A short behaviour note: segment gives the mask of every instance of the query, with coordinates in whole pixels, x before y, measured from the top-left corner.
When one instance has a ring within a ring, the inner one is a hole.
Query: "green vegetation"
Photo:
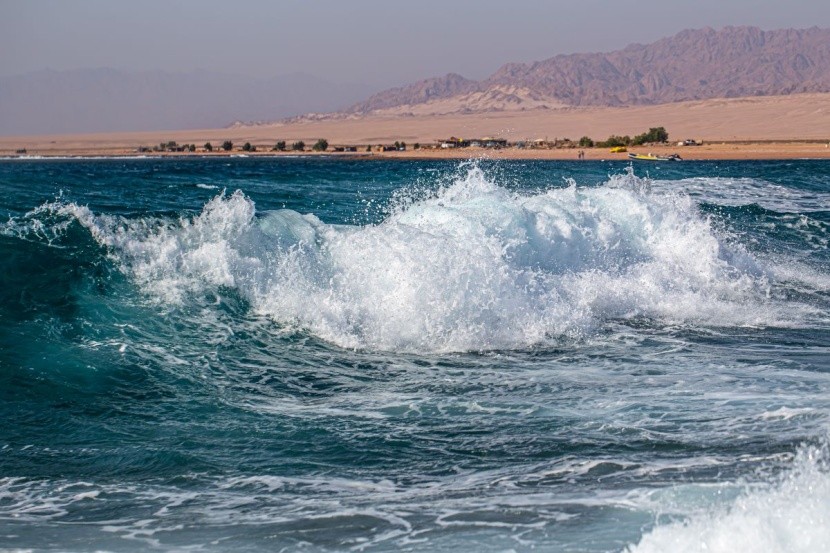
[[[579,147],[586,148],[590,148],[594,146],[594,142],[591,138],[587,136],[582,136],[584,137],[581,137],[578,143]]]
[[[413,146],[413,149],[418,150],[420,149],[420,145],[419,143],[415,143]]]
[[[273,149],[275,151],[286,151],[286,142],[284,141],[277,141]]]
[[[242,151],[249,152],[255,152],[257,147],[253,146],[252,146],[250,142],[245,142],[245,143],[242,148]]]
[[[320,138],[322,139],[318,139],[316,143],[312,146],[313,151],[322,152],[327,150],[328,148],[328,143],[326,139]]]
[[[637,135],[632,139],[629,135],[621,136],[612,135],[605,141],[594,143],[598,147],[606,147],[610,148],[620,146],[637,146],[649,143],[662,143],[667,142],[669,137],[668,133],[664,127],[650,128],[648,132]]]
[[[152,148],[152,151],[161,152],[195,152],[196,148],[195,144],[189,144],[187,143],[179,145],[176,141],[160,142],[159,145]],[[146,152],[150,150],[149,148],[146,148]]]
[[[204,150],[208,152],[212,152],[213,151],[213,147],[211,143],[210,142],[206,142],[203,147]]]
[[[305,144],[301,139],[300,141],[294,142],[292,145],[292,150],[295,151],[304,151],[305,149]]]
[[[595,145],[602,148],[611,148],[621,146],[627,146],[631,145],[631,139],[629,135],[624,136],[610,135],[606,141],[596,142]]]
[[[631,143],[633,145],[641,145],[647,143],[663,143],[667,142],[669,137],[668,133],[664,127],[657,127],[655,128],[650,128],[648,132],[635,136]]]
[[[231,151],[233,147],[233,145],[232,141],[227,140],[225,141],[224,141],[222,145],[222,149],[225,151]]]

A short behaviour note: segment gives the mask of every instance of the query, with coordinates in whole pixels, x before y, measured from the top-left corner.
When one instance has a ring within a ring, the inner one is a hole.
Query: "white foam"
[[[731,553],[754,552],[777,553],[822,553],[830,550],[830,475],[827,470],[828,450],[825,446],[803,448],[797,456],[793,468],[775,483],[750,489],[726,507],[711,507],[687,517],[685,521],[659,526],[644,536],[638,544],[627,549],[628,553],[671,552],[681,553],[702,552],[711,553],[726,552]]]
[[[642,317],[677,323],[719,326],[794,325],[821,310],[769,298],[776,268],[764,265],[717,232],[688,196],[671,192],[651,193],[649,183],[630,174],[614,177],[603,187],[554,189],[535,195],[518,195],[496,185],[475,165],[466,174],[430,198],[402,203],[383,223],[362,227],[325,224],[315,216],[284,210],[257,214],[253,202],[240,192],[214,197],[196,218],[177,220],[124,220],[98,216],[75,204],[48,204],[28,217],[32,225],[47,211],[69,216],[89,229],[96,241],[107,246],[144,293],[162,303],[177,305],[192,295],[227,287],[235,288],[260,313],[284,325],[306,329],[342,347],[402,351],[461,351],[525,347],[548,341],[583,337],[608,320]]]

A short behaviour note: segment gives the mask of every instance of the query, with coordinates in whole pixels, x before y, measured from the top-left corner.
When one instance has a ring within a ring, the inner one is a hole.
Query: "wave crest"
[[[748,490],[727,507],[708,509],[683,521],[658,527],[644,536],[638,544],[627,549],[627,553],[642,553],[672,551],[679,553],[706,552],[711,553],[726,552],[733,553],[762,551],[817,553],[825,551],[830,543],[830,477],[828,473],[830,454],[826,440],[818,446],[805,446],[799,450],[792,468],[780,477],[778,481]]]
[[[313,215],[282,210],[257,214],[253,202],[239,191],[214,197],[196,217],[177,219],[126,219],[98,216],[73,204],[50,207],[73,217],[112,253],[145,294],[164,303],[179,304],[191,295],[231,286],[249,301],[254,310],[282,324],[303,328],[342,347],[431,352],[520,348],[556,340],[584,337],[609,320],[640,318],[718,326],[779,324],[783,315],[768,298],[772,274],[738,245],[720,235],[687,195],[650,192],[648,182],[629,174],[615,176],[602,186],[582,188],[575,185],[522,196],[497,185],[476,165],[431,197],[403,204],[379,224],[360,227],[325,224]]]

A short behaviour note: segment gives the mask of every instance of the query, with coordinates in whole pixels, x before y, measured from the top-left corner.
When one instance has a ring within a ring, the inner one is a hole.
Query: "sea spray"
[[[659,526],[645,535],[638,544],[627,549],[627,553],[645,553],[670,551],[680,553],[750,553],[760,551],[775,553],[820,553],[826,551],[830,541],[830,451],[826,437],[819,445],[804,445],[799,449],[790,469],[769,481],[747,485],[745,491],[731,503],[710,505],[707,509],[686,516],[684,521]]]
[[[463,351],[518,348],[588,337],[609,320],[656,319],[679,324],[724,325],[776,325],[786,318],[767,299],[771,274],[738,244],[726,242],[688,196],[678,193],[652,194],[649,182],[628,173],[610,178],[604,186],[583,188],[575,184],[534,194],[512,192],[491,181],[480,167],[474,164],[459,178],[430,197],[406,203],[377,225],[359,226],[326,225],[315,216],[284,210],[257,214],[253,202],[239,191],[214,197],[197,216],[170,220],[131,219],[95,216],[84,206],[49,204],[28,215],[33,222],[46,211],[74,218],[108,249],[144,293],[167,305],[177,305],[194,296],[224,287],[238,290],[256,312],[281,324],[304,329],[343,347],[396,351]]]

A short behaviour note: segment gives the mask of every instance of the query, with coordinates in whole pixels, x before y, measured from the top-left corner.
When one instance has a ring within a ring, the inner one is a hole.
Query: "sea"
[[[820,160],[652,162],[343,159],[332,157],[190,157],[132,159],[4,159],[0,168],[0,551],[364,552],[827,552],[830,544],[830,162]]]

